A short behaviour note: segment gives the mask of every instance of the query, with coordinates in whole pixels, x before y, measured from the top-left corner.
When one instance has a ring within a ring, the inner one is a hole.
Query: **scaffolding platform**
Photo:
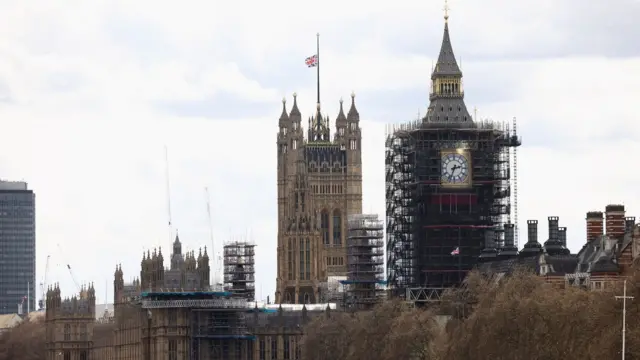
[[[249,301],[255,301],[255,244],[248,241],[234,241],[225,242],[223,249],[224,283],[224,289],[237,297],[241,297]]]
[[[245,317],[246,309],[241,310],[235,309],[193,309],[190,314],[191,318],[191,338],[190,359],[214,359],[247,360],[253,358],[253,344],[255,339],[254,335],[250,333]]]
[[[511,206],[511,154],[514,148],[521,144],[521,140],[507,122],[479,121],[464,124],[428,122],[419,121],[387,127],[385,159],[387,256],[387,276],[391,295],[417,301],[428,301],[439,298],[442,289],[458,286],[470,270],[474,268],[483,249],[486,230],[495,231],[497,245],[501,246],[504,242],[504,224],[510,222]],[[469,160],[469,176],[466,183],[452,185],[443,182],[442,159],[445,154],[461,151]]]
[[[365,214],[354,214],[349,216],[348,221],[347,256],[347,279],[341,282],[346,288],[346,307],[356,309],[368,308],[377,303],[385,296],[383,285],[385,285],[384,276],[384,225],[377,215]]]

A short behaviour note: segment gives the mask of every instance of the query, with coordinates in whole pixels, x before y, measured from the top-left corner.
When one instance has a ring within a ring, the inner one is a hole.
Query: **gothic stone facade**
[[[93,287],[83,288],[80,295],[67,299],[62,299],[59,287],[55,286],[46,293],[46,334],[47,360],[132,360],[235,359],[242,360],[299,359],[299,346],[303,325],[311,318],[330,311],[315,309],[308,310],[304,307],[298,311],[291,309],[259,309],[254,307],[245,299],[228,299],[245,305],[233,315],[243,333],[239,336],[232,330],[221,339],[213,340],[199,329],[228,315],[228,311],[221,308],[197,308],[184,306],[184,300],[207,297],[215,298],[209,284],[209,260],[206,250],[197,256],[193,251],[183,255],[180,241],[176,236],[170,268],[164,269],[162,250],[144,253],[139,277],[126,285],[121,267],[117,267],[114,276],[114,317],[95,321],[95,291]],[[174,306],[144,308],[142,299],[152,293],[167,294],[178,301],[169,300],[165,303]],[[198,319],[197,313],[207,314]]]
[[[291,304],[314,303],[322,302],[322,284],[326,284],[328,276],[346,276],[346,220],[349,215],[362,213],[362,182],[361,133],[359,115],[355,105],[355,94],[351,95],[351,105],[346,117],[340,101],[340,110],[335,122],[336,132],[331,140],[329,118],[322,115],[319,103],[315,115],[309,118],[306,139],[303,133],[300,110],[294,93],[294,104],[288,115],[284,99],[277,137],[277,162],[278,226],[276,303]]]

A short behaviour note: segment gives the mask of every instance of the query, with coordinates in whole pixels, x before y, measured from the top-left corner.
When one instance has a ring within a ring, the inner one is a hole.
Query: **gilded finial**
[[[356,92],[352,91],[351,96],[353,98],[355,98],[355,93]]]
[[[317,107],[316,105],[318,111],[319,111],[321,107],[320,103],[317,103]]]
[[[343,102],[343,98],[341,97],[339,101],[340,104],[344,103]]]
[[[295,91],[293,94],[294,99],[295,98],[297,97],[297,93]]]
[[[447,22],[449,17],[449,9],[450,9],[448,5],[448,0],[445,0],[444,11],[444,16],[445,22]]]
[[[282,99],[282,103],[285,104],[286,104],[286,97],[283,97]]]

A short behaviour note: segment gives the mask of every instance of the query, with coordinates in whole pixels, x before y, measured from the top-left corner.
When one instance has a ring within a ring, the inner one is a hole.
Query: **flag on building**
[[[451,253],[452,257],[454,255],[459,255],[460,253],[459,247],[456,247]]]
[[[316,67],[318,64],[318,56],[317,54],[306,58],[305,60],[305,64],[309,67]]]

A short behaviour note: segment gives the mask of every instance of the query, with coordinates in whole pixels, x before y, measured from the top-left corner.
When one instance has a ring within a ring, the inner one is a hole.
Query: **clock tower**
[[[396,126],[388,133],[386,141],[387,274],[390,288],[399,296],[408,296],[410,301],[428,301],[439,296],[444,289],[460,284],[468,273],[477,263],[481,254],[495,257],[504,240],[504,228],[511,228],[511,180],[510,157],[512,149],[520,145],[520,140],[507,122],[482,121],[471,117],[464,101],[463,75],[455,57],[449,31],[449,15],[445,13],[444,31],[437,63],[432,70],[428,109],[425,117],[416,122]]]

